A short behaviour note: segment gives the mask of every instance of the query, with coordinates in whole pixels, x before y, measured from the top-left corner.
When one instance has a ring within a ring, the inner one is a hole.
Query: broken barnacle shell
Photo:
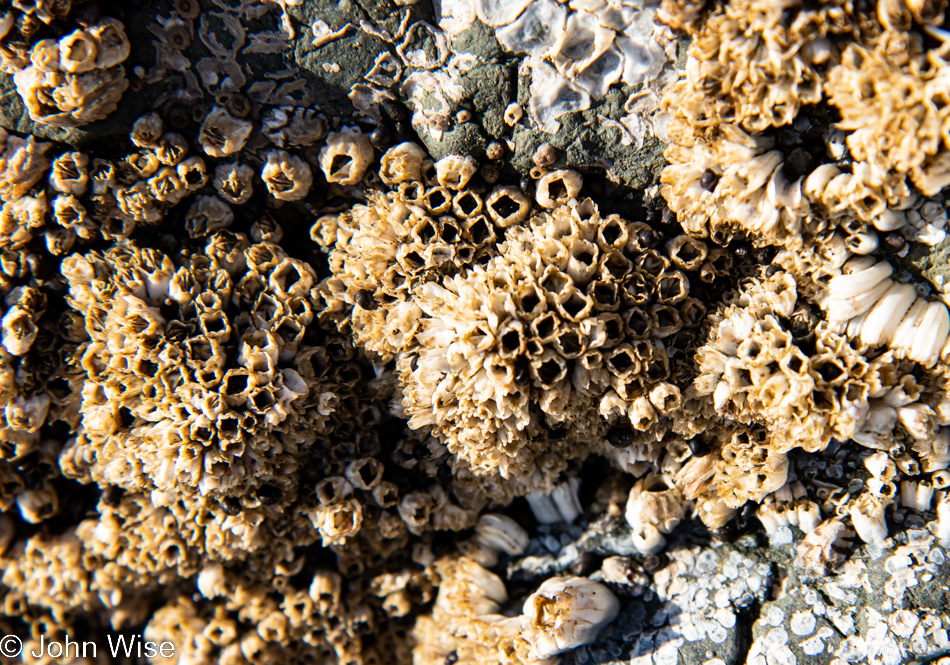
[[[521,619],[522,634],[531,645],[533,657],[548,658],[594,641],[602,627],[610,623],[619,613],[619,602],[610,590],[604,585],[586,578],[574,577],[554,577],[545,581],[525,602]]]
[[[471,156],[449,155],[435,162],[436,175],[439,185],[454,190],[460,190],[464,188],[472,177],[477,171],[477,164]]]
[[[396,145],[385,152],[380,161],[380,179],[386,184],[391,186],[396,184],[421,180],[422,163],[428,156],[426,152],[416,144],[411,142],[405,142]]]

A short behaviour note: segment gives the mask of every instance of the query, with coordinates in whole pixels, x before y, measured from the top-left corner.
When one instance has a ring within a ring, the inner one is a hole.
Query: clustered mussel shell
[[[741,537],[786,550],[796,580],[854,576],[853,552],[913,551],[950,541],[950,316],[942,283],[922,281],[906,269],[909,252],[944,241],[950,150],[946,122],[947,2],[803,3],[726,2],[466,1],[430,25],[412,0],[395,0],[391,22],[336,25],[308,0],[164,2],[147,9],[91,0],[0,1],[0,67],[23,102],[24,124],[0,129],[0,632],[18,635],[26,649],[84,631],[101,643],[116,631],[174,643],[180,663],[552,663],[611,633],[638,599],[685,594],[685,575]],[[463,108],[451,116],[419,106],[421,97],[453,93],[452,22],[467,12],[526,64],[528,108],[507,104],[497,136],[471,152],[433,158],[418,137],[479,120],[480,111]],[[617,131],[627,147],[633,127],[664,139],[666,163],[653,188],[631,191],[604,165],[575,164],[551,142],[539,143],[524,174],[511,164],[516,129],[552,135],[565,120],[621,90],[629,97]],[[291,38],[323,50],[358,32],[390,44],[348,95],[357,114],[314,99],[293,53]],[[722,628],[769,594],[761,579],[782,576],[732,552],[757,578],[732,585],[747,595],[720,605]],[[155,102],[124,123],[120,139],[70,143],[70,131],[117,117],[136,94]],[[148,16],[154,62],[142,67],[137,16]],[[749,662],[786,652],[756,635]],[[172,70],[176,79],[156,97],[147,88]],[[257,81],[258,70],[280,60],[287,67]]]

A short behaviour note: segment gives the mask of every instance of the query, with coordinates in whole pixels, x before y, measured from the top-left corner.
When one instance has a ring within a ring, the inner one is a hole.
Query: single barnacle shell
[[[229,227],[233,223],[234,215],[229,205],[217,197],[211,196],[198,196],[185,215],[185,225],[190,237],[195,238],[203,237],[218,230]]]
[[[285,201],[298,201],[306,197],[309,192],[312,182],[312,173],[308,164],[299,158],[285,151],[272,151],[267,154],[267,160],[261,175],[269,192],[277,199]]]
[[[189,150],[188,143],[182,135],[175,133],[165,133],[159,138],[157,143],[153,148],[155,155],[161,163],[167,166],[177,166],[187,155]]]
[[[91,71],[97,67],[96,61],[98,53],[98,40],[85,30],[77,30],[62,38],[59,42],[59,66],[62,71],[73,73],[79,73]]]
[[[59,510],[58,496],[53,486],[46,481],[38,488],[24,491],[17,495],[16,502],[21,518],[26,522],[32,524],[39,524],[55,515]]]
[[[708,257],[708,249],[705,243],[700,240],[684,234],[676,237],[666,244],[666,252],[674,266],[689,271],[698,269]]]
[[[389,149],[381,158],[379,174],[382,181],[389,186],[404,182],[421,181],[422,162],[427,158],[427,153],[415,143],[405,142],[396,145]]]
[[[130,135],[131,142],[138,147],[144,149],[156,147],[163,133],[163,123],[161,117],[156,113],[150,113],[138,118],[133,125]]]
[[[246,120],[235,118],[224,109],[220,107],[214,107],[206,116],[199,131],[198,139],[204,150],[210,156],[219,158],[233,154],[243,149],[253,128],[252,123]]]
[[[546,208],[554,208],[560,205],[564,205],[577,196],[582,186],[582,178],[580,174],[571,170],[557,170],[544,175],[537,181],[535,196],[539,205]]]
[[[885,516],[885,509],[888,501],[881,496],[866,492],[855,501],[848,508],[854,529],[862,540],[867,543],[882,543],[888,538],[888,529]]]
[[[491,219],[498,228],[506,228],[524,222],[527,218],[531,209],[530,201],[519,188],[505,186],[494,188],[484,203]]]
[[[27,353],[35,340],[39,332],[35,322],[36,314],[19,306],[13,306],[6,311],[2,320],[2,345],[9,353],[15,356],[21,356]]]
[[[188,191],[183,182],[179,177],[177,170],[169,166],[164,166],[157,173],[148,180],[149,193],[157,200],[171,206],[175,205],[182,200]]]
[[[797,549],[797,561],[804,568],[817,575],[824,575],[833,570],[846,559],[849,529],[844,522],[837,518],[832,518],[820,524],[807,534]]]
[[[51,165],[49,180],[50,186],[57,192],[79,196],[85,195],[89,182],[89,159],[86,154],[78,152],[66,152],[54,159]]]
[[[477,164],[471,156],[449,155],[435,162],[436,175],[439,185],[454,190],[461,190],[466,186],[471,178],[477,171]]]
[[[202,568],[197,578],[197,587],[202,596],[209,599],[225,595],[227,592],[227,587],[224,569],[221,564],[208,564]]]
[[[633,530],[637,549],[644,554],[654,554],[665,546],[665,539],[659,534],[670,533],[685,515],[686,503],[683,497],[672,481],[664,476],[651,473],[637,481],[631,490],[626,504],[625,518]]]
[[[253,194],[254,171],[250,166],[236,162],[221,164],[216,168],[213,181],[213,185],[219,196],[230,203],[239,205],[247,202]]]
[[[601,628],[611,622],[619,613],[619,602],[610,590],[604,585],[585,578],[573,577],[555,577],[547,580],[525,602],[521,619],[522,635],[532,645],[532,655],[537,658],[547,658],[595,641]]]
[[[102,69],[114,67],[127,59],[131,51],[131,45],[121,22],[112,18],[103,18],[100,22],[88,29],[90,36],[95,40],[97,48],[96,68]]]
[[[361,180],[374,156],[372,145],[368,137],[361,132],[358,127],[344,127],[338,132],[330,133],[327,139],[327,145],[319,152],[319,165],[329,183],[338,183],[342,185],[355,185]]]

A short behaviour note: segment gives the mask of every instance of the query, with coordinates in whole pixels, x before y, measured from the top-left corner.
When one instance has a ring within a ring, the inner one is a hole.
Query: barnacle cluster
[[[81,126],[104,118],[115,110],[128,84],[122,64],[129,56],[131,45],[121,22],[115,19],[106,19],[86,28],[81,28],[56,40],[46,39],[36,42],[32,47],[28,65],[16,71],[14,78],[17,90],[34,122],[60,127]]]
[[[690,294],[691,285],[711,281],[728,269],[728,256],[710,254],[705,242],[681,235],[664,243],[647,224],[600,213],[594,201],[577,198],[583,181],[579,172],[551,170],[536,181],[533,203],[521,189],[503,185],[484,192],[466,186],[475,171],[474,160],[451,156],[427,164],[419,147],[402,143],[383,155],[381,177],[392,183],[390,190],[339,216],[320,218],[311,234],[329,247],[332,276],[326,283],[327,315],[369,350],[396,361],[404,410],[413,429],[428,427],[447,444],[450,451],[479,470],[525,476],[539,457],[552,452],[574,456],[615,428],[619,437],[661,437],[676,419],[682,400],[678,364],[670,359],[666,346],[697,327],[705,314],[705,305]]]
[[[624,0],[472,0],[430,10],[408,1],[348,23],[309,0],[164,2],[141,27],[103,16],[95,1],[0,1],[0,60],[43,137],[0,128],[0,624],[28,647],[81,629],[99,636],[125,631],[174,644],[179,663],[427,663],[674,662],[677,651],[708,665],[741,648],[733,630],[741,620],[753,631],[748,662],[795,662],[782,608],[801,595],[822,611],[789,613],[803,653],[857,662],[874,638],[887,631],[912,641],[890,653],[934,655],[950,622],[931,595],[950,540],[950,316],[945,289],[908,269],[912,255],[943,243],[948,162],[943,2],[628,2]],[[516,170],[514,140],[528,127],[556,135],[563,120],[596,104],[624,110],[619,150],[654,134],[667,142],[662,176],[645,192],[613,187],[613,165],[572,162],[574,152],[540,143],[525,174]],[[483,67],[519,73],[517,100],[490,119],[492,141],[437,155],[419,142],[477,121],[485,100],[448,116]],[[354,35],[382,46],[369,72],[345,72],[352,113],[322,98],[311,69],[341,75],[341,63],[322,59]],[[113,144],[82,143],[66,130],[110,116],[129,87],[150,101]],[[858,618],[839,607],[887,576],[885,605]],[[129,38],[148,33],[155,60],[144,64]],[[488,65],[456,44],[492,42]]]

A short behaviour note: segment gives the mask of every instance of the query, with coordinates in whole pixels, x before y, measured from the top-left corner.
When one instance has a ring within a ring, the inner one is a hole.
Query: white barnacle
[[[523,635],[532,646],[532,654],[538,658],[547,658],[592,642],[602,627],[610,623],[619,613],[619,602],[611,591],[604,585],[585,578],[575,577],[555,577],[545,581],[525,602],[521,619]]]
[[[261,177],[272,196],[279,200],[288,201],[298,201],[306,197],[310,190],[312,182],[312,173],[308,164],[299,158],[285,151],[272,151],[267,154],[267,161],[262,171]]]
[[[358,127],[344,127],[338,132],[329,133],[327,140],[327,145],[319,152],[319,164],[328,182],[344,185],[354,185],[358,183],[365,173],[373,158],[373,148],[368,137],[361,132]]]

